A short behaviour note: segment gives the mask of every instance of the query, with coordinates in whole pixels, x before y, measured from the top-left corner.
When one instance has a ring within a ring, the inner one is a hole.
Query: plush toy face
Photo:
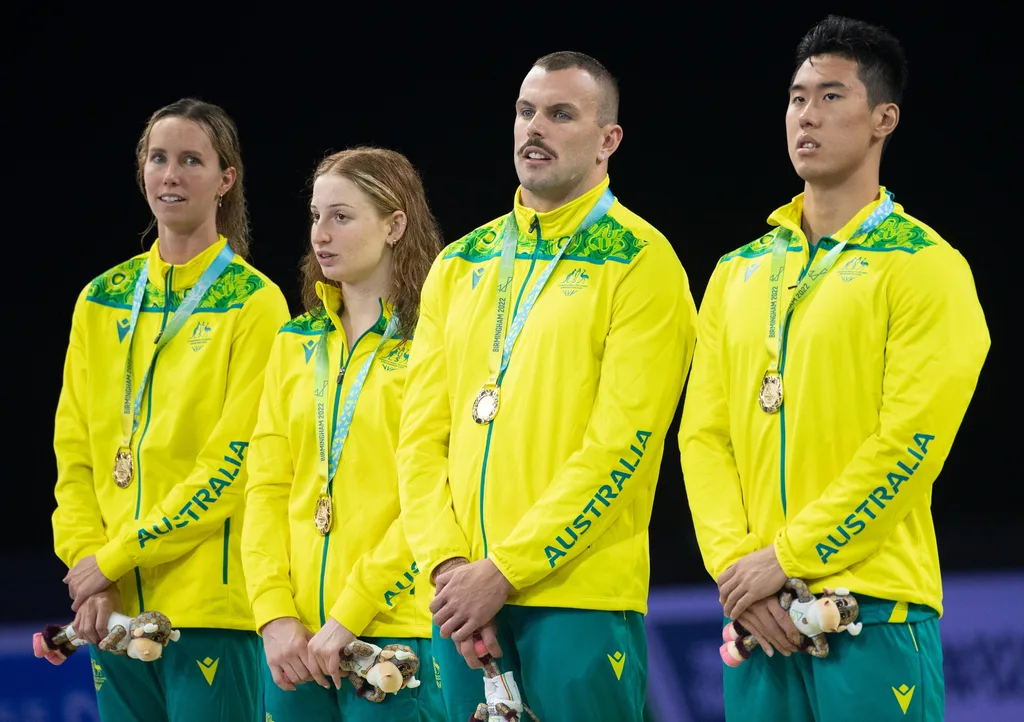
[[[839,628],[841,620],[840,612],[835,604],[831,599],[826,597],[818,600],[817,605],[819,620],[819,625],[822,631],[828,633],[835,632]]]
[[[127,649],[127,653],[129,657],[148,662],[158,659],[162,656],[163,646],[155,640],[143,637],[135,637],[129,643]]]

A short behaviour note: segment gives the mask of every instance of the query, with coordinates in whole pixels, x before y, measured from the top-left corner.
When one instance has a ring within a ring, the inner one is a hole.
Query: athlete
[[[679,435],[685,485],[704,562],[718,586],[725,613],[754,633],[766,651],[724,672],[725,707],[728,720],[943,719],[944,693],[939,625],[942,606],[940,572],[931,511],[931,491],[969,404],[991,342],[968,263],[937,231],[908,214],[879,180],[882,150],[898,124],[907,66],[899,42],[884,30],[859,21],[831,16],[812,28],[798,44],[786,118],[788,153],[805,190],[769,217],[770,232],[720,259],[701,304],[698,342]],[[796,653],[799,636],[774,597],[788,578],[807,580],[813,593],[847,587],[857,599],[863,629],[858,636],[832,634],[826,659]]]
[[[248,263],[248,235],[239,140],[235,124],[219,106],[185,98],[153,113],[137,146],[139,182],[159,235],[149,250],[103,273],[84,288],[75,306],[55,426],[57,508],[52,517],[56,553],[67,566],[75,632],[94,644],[104,637],[111,610],[134,616],[149,609],[166,614],[182,636],[167,647],[159,663],[147,664],[90,647],[99,711],[104,722],[263,721],[259,646],[240,564],[240,535],[248,453],[268,356],[277,330],[288,317],[287,303],[279,288]]]
[[[411,361],[398,451],[399,481],[407,534],[421,571],[436,583],[434,644],[449,718],[467,720],[484,697],[478,638],[516,685],[523,701],[540,719],[642,720],[646,688],[646,640],[644,627],[649,581],[648,528],[665,436],[677,405],[695,342],[696,311],[683,268],[665,236],[615,199],[606,168],[620,141],[617,81],[599,61],[578,52],[558,52],[538,59],[524,78],[515,107],[515,164],[520,182],[512,211],[448,246],[434,264],[424,288],[421,320]]]
[[[412,347],[422,283],[440,247],[439,232],[416,170],[402,154],[386,149],[358,147],[327,156],[315,170],[311,203],[311,244],[302,263],[302,294],[306,312],[283,325],[271,352],[260,413],[252,444],[243,541],[243,560],[255,617],[266,652],[266,710],[274,722],[385,720],[395,719],[445,722],[444,707],[433,669],[429,596],[423,591],[400,517],[395,450],[409,353]],[[341,678],[339,666],[344,648],[358,637],[379,647],[402,643],[419,656],[421,685],[390,694],[378,705],[356,695],[355,686]]]

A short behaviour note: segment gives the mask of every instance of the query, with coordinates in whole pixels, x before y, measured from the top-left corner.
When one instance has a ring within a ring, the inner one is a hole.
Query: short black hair
[[[571,69],[582,69],[595,79],[603,92],[598,108],[597,123],[601,126],[618,122],[619,89],[617,80],[605,66],[594,58],[584,53],[573,51],[558,51],[541,57],[534,62],[533,67],[538,67],[548,71],[553,71]]]
[[[862,21],[836,15],[830,15],[806,32],[796,48],[796,71],[811,57],[823,55],[837,55],[858,62],[858,76],[866,87],[869,106],[875,108],[879,103],[890,102],[900,105],[907,84],[908,76],[907,62],[902,48],[897,39],[884,28]]]

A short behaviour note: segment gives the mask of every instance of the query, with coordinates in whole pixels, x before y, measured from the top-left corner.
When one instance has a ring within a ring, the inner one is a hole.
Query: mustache
[[[522,156],[526,148],[533,147],[541,150],[553,158],[557,158],[557,154],[552,149],[539,139],[532,139],[525,142],[519,149],[519,155]]]

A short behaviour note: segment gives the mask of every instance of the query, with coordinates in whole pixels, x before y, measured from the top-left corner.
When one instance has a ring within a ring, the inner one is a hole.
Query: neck
[[[858,173],[838,184],[816,183],[806,182],[803,203],[802,226],[809,243],[814,246],[820,238],[834,235],[845,225],[865,206],[877,199],[879,192],[879,180],[877,168],[871,173]]]
[[[214,219],[207,223],[187,231],[177,231],[161,224],[158,228],[160,257],[168,264],[177,265],[185,264],[219,241]]]
[[[603,172],[596,178],[586,178],[569,190],[553,190],[552,195],[542,196],[532,192],[523,186],[521,192],[521,198],[523,205],[542,213],[550,212],[570,203],[592,190],[604,180],[607,173]]]
[[[390,259],[385,259],[368,279],[357,283],[342,283],[343,308],[340,317],[350,344],[376,322],[380,314],[380,299],[387,299],[391,289],[391,268]]]

